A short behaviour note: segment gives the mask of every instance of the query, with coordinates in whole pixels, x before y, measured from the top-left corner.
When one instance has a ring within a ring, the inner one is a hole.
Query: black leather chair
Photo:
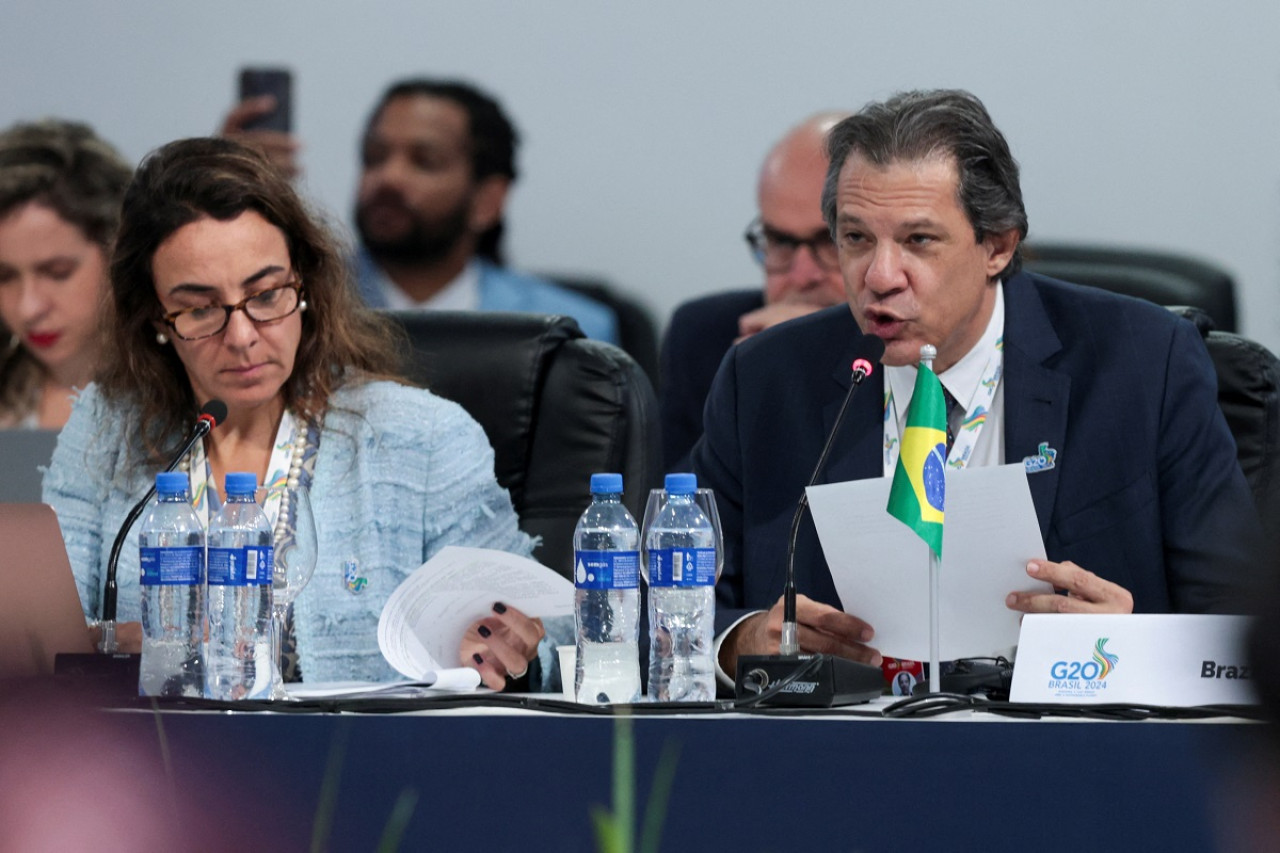
[[[548,280],[600,302],[613,310],[618,320],[619,344],[640,366],[657,389],[659,382],[659,338],[656,323],[650,311],[639,302],[628,297],[602,281],[585,277],[556,274],[543,274]]]
[[[1235,285],[1231,274],[1216,265],[1194,258],[1172,253],[1079,244],[1031,242],[1024,247],[1024,266],[1030,271],[1060,279],[1093,286],[1146,299],[1164,306],[1188,305],[1201,309],[1213,319],[1216,329],[1233,333],[1237,327]]]
[[[1274,536],[1280,517],[1280,360],[1264,346],[1237,334],[1215,330],[1212,318],[1195,307],[1175,306],[1169,309],[1195,323],[1205,342],[1217,374],[1219,405],[1236,440],[1238,459],[1251,488],[1265,529]]]
[[[656,396],[646,375],[626,352],[606,343],[586,339],[572,318],[531,314],[432,311],[428,312],[386,312],[407,332],[411,346],[403,369],[410,379],[463,406],[484,429],[494,449],[496,479],[510,494],[524,532],[543,538],[534,558],[572,578],[573,529],[590,499],[588,478],[594,472],[615,471],[624,474],[624,502],[640,522],[650,488],[661,486],[661,457]]]

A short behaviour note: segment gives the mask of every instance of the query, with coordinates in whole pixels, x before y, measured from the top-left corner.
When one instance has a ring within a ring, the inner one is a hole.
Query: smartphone
[[[239,71],[239,100],[265,95],[272,95],[276,101],[276,108],[270,113],[255,119],[245,125],[245,129],[263,129],[288,133],[292,131],[292,73],[287,69],[279,68],[245,67]]]

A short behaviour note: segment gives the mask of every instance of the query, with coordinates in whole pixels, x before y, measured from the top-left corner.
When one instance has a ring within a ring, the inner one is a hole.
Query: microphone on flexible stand
[[[100,652],[113,654],[119,650],[116,640],[116,619],[118,586],[116,578],[119,559],[127,534],[155,492],[154,481],[144,497],[130,510],[117,534],[111,549],[107,566],[100,625],[101,629]],[[207,402],[202,408],[190,436],[181,449],[162,470],[172,471],[197,442],[201,440],[227,416],[227,406],[220,400],[215,399]]]
[[[799,500],[791,525],[788,543],[786,577],[783,594],[783,622],[778,655],[739,656],[735,692],[741,704],[773,704],[809,707],[823,707],[869,701],[883,693],[883,677],[880,668],[835,656],[822,654],[801,655],[799,651],[794,562],[800,522],[808,505],[807,488],[818,481],[852,399],[862,382],[871,375],[884,350],[884,340],[871,335],[862,335],[856,343],[850,386],[813,472]]]

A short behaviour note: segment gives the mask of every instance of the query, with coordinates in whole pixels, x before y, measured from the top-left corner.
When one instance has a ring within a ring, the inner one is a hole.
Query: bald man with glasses
[[[821,112],[791,129],[769,152],[760,171],[757,191],[758,213],[744,235],[752,255],[765,271],[764,287],[713,294],[683,304],[675,311],[663,343],[661,362],[661,399],[664,457],[668,471],[685,467],[690,450],[702,433],[703,406],[721,359],[734,343],[777,324],[845,301],[845,295],[836,249],[822,215],[820,199],[828,163],[825,147],[826,132],[848,114]]]

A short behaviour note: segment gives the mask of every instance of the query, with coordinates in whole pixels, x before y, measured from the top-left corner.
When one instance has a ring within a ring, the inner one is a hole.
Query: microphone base
[[[755,655],[739,657],[734,696],[740,700],[755,697],[802,667],[813,665],[816,670],[791,683],[781,691],[758,703],[763,706],[814,708],[827,708],[868,702],[881,696],[885,687],[884,677],[880,668],[829,655]]]

